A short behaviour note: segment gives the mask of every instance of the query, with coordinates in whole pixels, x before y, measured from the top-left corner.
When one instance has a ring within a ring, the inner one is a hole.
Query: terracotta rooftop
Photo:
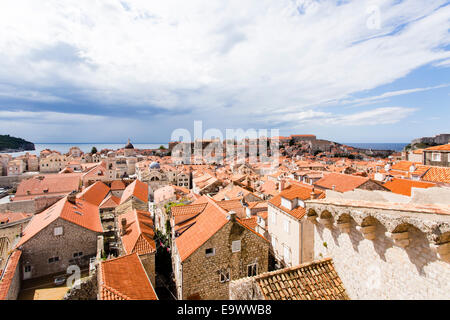
[[[435,182],[450,183],[450,167],[430,167],[430,169],[422,176],[422,180],[426,181]]]
[[[124,182],[120,180],[114,180],[113,182],[112,180],[111,186],[111,190],[117,191],[118,190],[124,190],[126,187]]]
[[[0,213],[0,224],[6,224],[15,222],[27,219],[31,217],[32,215],[31,213],[11,212],[3,212],[5,213]]]
[[[18,185],[16,193],[12,201],[30,200],[38,196],[43,196],[66,195],[73,191],[78,190],[80,186],[81,174],[79,173],[69,173],[67,174],[55,174],[39,175],[23,181]]]
[[[153,221],[149,212],[135,210],[131,210],[119,217],[119,227],[122,231],[123,226],[122,223],[122,219],[126,219],[126,225],[124,234],[121,235],[122,242],[125,252],[128,254],[136,252],[140,255],[150,253],[156,251],[156,246],[154,240],[154,230]]]
[[[253,216],[249,218],[246,218],[240,219],[240,222],[246,226],[247,227],[251,229],[255,230],[257,225],[257,216]]]
[[[145,183],[139,180],[135,180],[134,182],[127,186],[122,195],[120,204],[124,203],[126,201],[132,196],[133,196],[140,200],[144,202],[148,202],[148,185]]]
[[[390,190],[392,192],[403,195],[410,196],[411,196],[411,189],[414,188],[428,188],[436,186],[434,183],[423,182],[403,179],[392,179],[392,180],[385,183],[384,186]]]
[[[292,199],[298,198],[302,200],[306,200],[311,198],[312,187],[306,187],[294,184],[287,187],[280,193],[271,199],[269,203],[281,209],[295,218],[300,219],[305,215],[306,211],[302,206],[298,206],[291,210],[281,205],[281,198],[285,198],[289,200],[294,200]],[[314,192],[317,196],[324,195],[321,191],[316,189]]]
[[[335,185],[335,191],[342,192],[352,191],[366,182],[369,181],[369,178],[337,173],[329,173],[322,178],[315,182],[314,185],[323,188],[332,190]]]
[[[16,269],[19,263],[22,251],[18,250],[14,250],[12,254],[10,255],[5,268],[3,272],[1,270],[0,273],[0,300],[4,300],[6,299],[15,274],[16,273]]]
[[[267,300],[349,300],[348,296],[341,280],[334,267],[332,259],[326,259],[279,270],[262,274],[255,277],[254,278],[262,293]]]
[[[107,209],[116,208],[120,203],[120,198],[112,195],[113,194],[110,194],[103,200],[99,207],[101,209]]]
[[[76,204],[69,202],[66,197],[65,197],[41,213],[35,214],[26,227],[23,232],[23,235],[16,247],[18,247],[22,245],[58,218],[60,218],[95,232],[102,233],[103,230],[98,210],[98,207],[84,200],[76,199]]]
[[[211,199],[210,199],[207,205],[200,215],[196,219],[195,223],[178,237],[177,237],[175,241],[182,262],[186,259],[228,222],[226,211],[219,206]]]
[[[424,149],[426,151],[450,151],[450,143],[448,144],[446,144],[432,147]]]
[[[110,188],[102,182],[98,181],[86,188],[80,193],[77,196],[77,198],[84,200],[98,206],[102,203],[105,198],[110,191]]]
[[[158,298],[140,259],[136,253],[123,256],[112,260],[102,261],[99,266],[100,268],[99,276],[101,277],[99,290],[100,300],[158,300]]]

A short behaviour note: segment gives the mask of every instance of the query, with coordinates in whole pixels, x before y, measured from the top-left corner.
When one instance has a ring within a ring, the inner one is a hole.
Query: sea
[[[35,149],[37,150],[31,151],[8,153],[15,157],[22,155],[28,152],[31,154],[39,155],[42,150],[46,149],[55,150],[63,153],[67,153],[71,147],[79,147],[83,152],[87,153],[91,151],[92,147],[96,147],[98,151],[105,149],[115,150],[123,148],[126,144],[122,143],[35,143]],[[343,144],[357,148],[377,150],[387,150],[402,151],[403,149],[409,143],[343,143]],[[155,149],[160,147],[161,145],[168,148],[168,143],[133,143],[133,146],[137,149]]]
[[[393,150],[398,152],[402,151],[405,146],[409,144],[410,143],[341,143],[352,147],[364,149],[381,150]]]
[[[22,155],[28,152],[31,154],[39,155],[41,151],[47,149],[54,150],[58,151],[62,153],[67,153],[71,147],[79,147],[84,153],[89,153],[94,145],[98,151],[105,149],[115,150],[120,149],[125,147],[125,143],[35,143],[35,151],[29,151],[9,153],[14,157]],[[155,149],[160,147],[161,145],[168,148],[168,143],[133,143],[133,146],[137,149]]]

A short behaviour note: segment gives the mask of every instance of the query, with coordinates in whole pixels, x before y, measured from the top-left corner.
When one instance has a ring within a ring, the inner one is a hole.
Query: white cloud
[[[422,65],[448,58],[450,52],[436,49],[450,43],[448,28],[450,5],[435,10],[446,1],[408,0],[395,5],[393,0],[379,1],[382,22],[380,31],[366,28],[367,16],[366,9],[375,2],[357,0],[338,6],[332,1],[251,0],[245,1],[206,1],[80,0],[76,2],[17,0],[2,1],[0,13],[0,81],[15,84],[39,86],[50,88],[62,85],[74,88],[86,98],[98,101],[155,106],[169,109],[187,107],[204,110],[229,106],[231,113],[253,112],[262,108],[291,111],[324,101],[347,98],[352,94],[394,81]],[[410,23],[397,34],[389,35],[397,26]],[[66,58],[61,61],[61,46]]]
[[[4,121],[15,121],[20,120],[21,122],[44,123],[51,123],[60,125],[69,123],[72,124],[78,124],[88,122],[98,123],[100,121],[104,121],[108,118],[102,116],[94,115],[71,113],[54,112],[44,111],[30,111],[19,110],[15,111],[0,111],[0,119]]]
[[[346,126],[368,126],[379,125],[394,124],[399,122],[407,117],[417,110],[413,108],[397,107],[387,107],[383,108],[377,108],[372,110],[348,114],[335,114],[327,112],[319,112],[311,110],[299,112],[300,113],[288,114],[281,119],[298,127],[307,124],[313,124],[317,126],[327,126],[331,125]]]

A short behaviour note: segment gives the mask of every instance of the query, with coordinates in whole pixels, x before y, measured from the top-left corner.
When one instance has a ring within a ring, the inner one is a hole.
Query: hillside
[[[12,137],[8,135],[0,135],[0,152],[11,152],[30,151],[35,150],[35,148],[34,144],[25,140],[21,138]]]

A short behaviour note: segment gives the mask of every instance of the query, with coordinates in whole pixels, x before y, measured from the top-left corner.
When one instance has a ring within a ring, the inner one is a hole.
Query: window
[[[233,253],[238,252],[242,251],[241,250],[241,240],[235,240],[237,241],[232,241],[232,251]]]
[[[54,235],[57,236],[64,234],[63,233],[63,227],[55,227],[54,230]]]
[[[32,266],[28,265],[24,267],[24,272],[31,272],[31,267]]]
[[[230,269],[226,269],[228,270],[220,270],[219,273],[220,273],[219,277],[219,281],[222,283],[230,281]]]
[[[77,252],[73,254],[74,259],[75,258],[80,257],[84,254],[81,252]]]
[[[284,232],[286,232],[288,235],[290,231],[290,220],[289,222],[288,218],[285,218],[283,222],[283,226]]]
[[[276,212],[271,212],[270,216],[271,218],[271,223],[275,224],[276,222]]]
[[[215,248],[209,248],[205,250],[205,253],[206,257],[213,256],[215,255]]]
[[[441,153],[433,152],[432,155],[432,161],[441,161]]]
[[[256,263],[252,264],[251,264],[247,266],[247,276],[249,277],[256,276],[258,273],[258,264]]]
[[[53,263],[59,261],[59,257],[52,257],[48,259],[49,264],[50,263]]]

